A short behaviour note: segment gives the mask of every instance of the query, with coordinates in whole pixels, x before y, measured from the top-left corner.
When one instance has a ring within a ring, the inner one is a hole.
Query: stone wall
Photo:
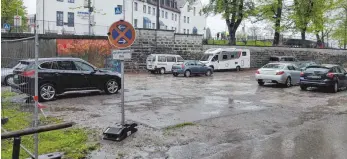
[[[233,46],[224,46],[208,45],[204,45],[203,48],[204,51],[211,48],[229,47],[245,49],[249,49],[251,53],[251,67],[256,68],[261,67],[267,63],[269,62],[270,55],[271,56],[293,56],[297,58],[298,60],[307,61],[314,61],[318,63],[326,63],[343,65],[347,68],[347,50],[320,49],[304,48],[297,48],[275,47],[255,47]]]

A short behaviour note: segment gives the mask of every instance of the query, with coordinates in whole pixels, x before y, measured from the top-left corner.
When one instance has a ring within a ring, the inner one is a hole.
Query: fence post
[[[14,137],[13,144],[13,146],[12,159],[19,159],[20,153],[20,149],[21,137]]]

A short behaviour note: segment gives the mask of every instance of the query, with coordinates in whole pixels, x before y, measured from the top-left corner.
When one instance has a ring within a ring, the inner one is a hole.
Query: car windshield
[[[212,60],[213,54],[205,54],[201,59],[200,61],[209,61],[211,58]]]
[[[19,61],[21,62],[17,64],[14,68],[14,69],[18,70],[22,70],[26,68],[27,68],[27,67],[30,63],[26,61]]]
[[[277,57],[270,57],[270,61],[279,61],[279,58]]]
[[[179,56],[178,58],[177,56],[177,62],[184,62],[184,59],[183,58]]]
[[[284,65],[282,64],[268,64],[264,66],[261,68],[266,68],[279,69],[283,69],[284,67]]]

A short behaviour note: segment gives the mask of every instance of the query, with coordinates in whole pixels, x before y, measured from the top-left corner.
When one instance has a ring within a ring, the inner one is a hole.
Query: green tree
[[[311,21],[313,13],[314,3],[315,5],[314,0],[294,0],[293,9],[292,16],[291,14],[291,19],[294,21],[295,27],[301,34],[301,39],[304,40],[306,39],[306,33],[308,29],[309,26],[308,26]]]
[[[248,17],[249,15],[253,15],[254,13],[254,4],[252,0],[210,0],[208,5],[203,8],[203,12],[206,14],[212,13],[213,14],[222,14],[222,16],[225,20],[228,28],[230,38],[228,39],[230,40],[229,44],[231,45],[235,45],[236,41],[235,34],[237,30],[243,19]]]
[[[2,24],[4,23],[8,23],[12,26],[13,26],[14,22],[14,16],[18,14],[18,15],[22,17],[22,25],[21,29],[26,28],[27,21],[26,14],[26,8],[24,5],[23,0],[1,0],[1,18]],[[11,26],[11,30],[10,31],[14,29]]]

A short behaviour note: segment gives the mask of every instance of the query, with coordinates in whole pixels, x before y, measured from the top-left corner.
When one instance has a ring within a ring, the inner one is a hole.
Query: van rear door
[[[156,56],[154,55],[149,55],[146,60],[146,66],[148,70],[153,70],[154,68],[154,64],[156,60]]]

